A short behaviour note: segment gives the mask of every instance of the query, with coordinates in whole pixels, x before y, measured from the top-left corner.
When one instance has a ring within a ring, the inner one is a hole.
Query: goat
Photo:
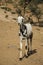
[[[26,53],[25,56],[28,57],[29,51],[29,38],[30,40],[30,50],[32,53],[32,39],[33,35],[32,28],[31,24],[29,23],[24,24],[23,22],[24,18],[21,16],[19,16],[18,19],[18,23],[20,27],[20,33],[19,31],[20,41],[20,55],[19,59],[22,60],[22,40],[25,39],[26,39],[25,49]]]

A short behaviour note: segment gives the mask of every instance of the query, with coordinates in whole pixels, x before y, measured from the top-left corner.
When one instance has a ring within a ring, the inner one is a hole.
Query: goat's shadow
[[[23,59],[24,57],[28,58],[30,56],[36,53],[37,53],[37,49],[35,49],[29,52],[28,53],[28,57],[26,57],[24,54]]]

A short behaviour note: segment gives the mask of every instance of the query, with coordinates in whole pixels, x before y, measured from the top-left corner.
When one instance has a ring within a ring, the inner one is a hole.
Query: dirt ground
[[[24,57],[22,61],[19,61],[19,35],[18,37],[19,28],[17,22],[14,20],[12,20],[12,17],[16,17],[18,16],[14,14],[13,16],[11,13],[7,12],[7,13],[9,16],[10,17],[6,19],[5,16],[7,14],[4,14],[4,10],[0,9],[0,65],[43,65],[43,27],[33,26],[32,25],[33,31],[33,39],[32,46],[33,54],[32,54],[27,58]],[[23,56],[25,52],[25,49],[23,49]],[[24,40],[23,47],[24,48],[25,41]]]

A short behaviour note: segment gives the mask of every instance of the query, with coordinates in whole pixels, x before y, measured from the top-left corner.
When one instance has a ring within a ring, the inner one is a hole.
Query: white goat
[[[22,40],[25,39],[26,39],[25,49],[26,53],[26,55],[25,53],[26,57],[28,57],[29,47],[29,38],[30,40],[30,51],[32,51],[32,39],[33,35],[32,31],[32,27],[30,23],[24,24],[23,22],[24,18],[22,16],[18,16],[18,23],[20,26],[20,33],[19,31],[20,39],[20,58],[18,59],[22,60]]]

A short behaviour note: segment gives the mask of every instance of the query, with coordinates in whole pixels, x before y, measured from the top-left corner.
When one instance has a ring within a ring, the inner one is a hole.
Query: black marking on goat
[[[25,35],[23,34],[26,29],[26,33],[24,34],[27,34],[27,29],[25,25],[23,24],[21,25],[20,26],[20,31],[25,38]]]

